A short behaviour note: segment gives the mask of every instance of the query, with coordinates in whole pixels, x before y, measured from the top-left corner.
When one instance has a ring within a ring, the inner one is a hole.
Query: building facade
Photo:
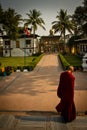
[[[80,55],[85,55],[83,54],[87,53],[87,38],[85,38],[76,40],[75,41],[78,47],[78,53],[82,54]]]
[[[24,34],[20,36],[16,41],[10,40],[9,40],[8,36],[3,36],[3,56],[6,57],[13,56],[11,57],[21,56],[25,56],[23,55],[29,56],[38,52],[39,50],[39,45],[38,41],[39,43],[38,37],[40,36],[36,35],[32,36],[34,35],[32,34],[29,36]]]
[[[50,36],[42,36],[40,42],[41,53],[42,52],[57,52],[59,48],[59,42],[60,36],[48,35]]]

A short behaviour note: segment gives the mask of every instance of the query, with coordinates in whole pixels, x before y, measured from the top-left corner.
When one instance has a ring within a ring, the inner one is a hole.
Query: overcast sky
[[[26,14],[27,12],[28,14],[30,10],[37,9],[37,11],[40,11],[42,15],[41,16],[45,22],[45,26],[46,30],[45,32],[42,28],[38,27],[38,29],[37,33],[40,35],[49,35],[49,30],[51,29],[52,25],[51,23],[56,20],[57,11],[58,13],[60,10],[61,9],[67,10],[68,14],[73,14],[76,8],[76,7],[81,6],[82,6],[82,2],[85,0],[0,0],[0,2],[2,6],[2,8],[6,10],[7,9],[10,7],[11,8],[15,9],[15,10],[17,13],[22,15],[22,18],[28,18]]]

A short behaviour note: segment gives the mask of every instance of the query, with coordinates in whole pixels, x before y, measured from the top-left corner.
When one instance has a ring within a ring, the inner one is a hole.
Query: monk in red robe
[[[74,67],[72,66],[70,66],[67,71],[61,73],[60,78],[59,86],[58,87],[57,92],[57,96],[61,99],[59,104],[56,106],[56,110],[59,112],[61,112],[61,116],[63,116],[63,117],[65,121],[65,122],[69,122],[75,119],[76,117],[76,111],[74,101],[74,82],[75,78],[72,73],[74,71]]]

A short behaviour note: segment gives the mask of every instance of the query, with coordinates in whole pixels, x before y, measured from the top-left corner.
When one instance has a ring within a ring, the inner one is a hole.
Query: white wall
[[[19,48],[16,48],[16,41],[13,41],[11,40],[10,44],[11,43],[11,48],[13,49],[11,50],[11,56],[24,56],[25,55],[25,51],[26,51],[26,56],[29,56],[32,55],[34,53],[34,54],[38,52],[38,39],[34,39],[34,44],[33,44],[33,38],[26,38],[26,39],[23,38],[18,39],[17,41],[19,41]],[[26,49],[24,49],[25,48],[25,40],[28,40],[28,39],[31,40],[31,44],[30,47],[27,48]],[[7,51],[5,49],[3,49],[3,56],[7,57],[10,56],[10,51],[7,49]],[[8,41],[8,39],[4,39],[4,44],[3,44],[3,48],[5,48],[5,41]],[[34,46],[34,49],[33,49],[33,46]],[[7,46],[7,48],[9,47]],[[7,53],[6,53],[7,52]]]

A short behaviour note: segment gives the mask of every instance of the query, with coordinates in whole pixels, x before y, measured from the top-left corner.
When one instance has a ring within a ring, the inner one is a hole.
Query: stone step
[[[51,115],[45,116],[33,116],[35,115],[29,116],[21,116],[5,115],[0,115],[0,130],[87,130],[87,116],[77,116],[76,120],[73,121],[69,123],[64,123],[64,121],[62,117],[58,115],[55,115],[51,116],[53,115],[49,116]]]
[[[27,130],[49,130],[53,129],[54,130],[55,129],[56,130],[54,127],[54,123],[53,125],[54,120],[57,121],[56,123],[60,122],[59,123],[58,127],[59,125],[59,129],[61,126],[62,128],[65,127],[59,124],[62,124],[63,120],[60,116],[56,116],[52,118],[51,116],[29,116],[27,117],[23,117],[19,118],[20,122],[17,124],[16,129]],[[68,129],[63,129],[66,130]]]
[[[15,127],[18,121],[13,115],[0,115],[0,129],[5,130],[3,129],[9,130],[7,129],[11,129]]]

